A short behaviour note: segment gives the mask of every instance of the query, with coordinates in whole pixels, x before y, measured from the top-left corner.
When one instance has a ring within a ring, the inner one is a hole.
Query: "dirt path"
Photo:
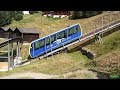
[[[27,72],[23,73],[16,73],[11,75],[0,77],[0,79],[52,79],[50,78],[54,79],[55,77],[55,79],[60,76],[62,76],[60,75],[52,75],[39,73],[31,72]],[[94,79],[99,79],[96,77],[96,73],[88,70],[75,70],[77,71],[70,72],[62,75],[64,78],[64,79],[73,74],[77,74],[75,73],[80,74],[78,73],[85,74],[91,74],[92,75]],[[59,77],[59,79],[60,79],[60,78]],[[83,77],[83,79],[84,79],[84,78]]]
[[[29,72],[25,72],[27,73],[16,73],[11,75],[0,77],[0,79],[48,79],[59,76],[60,75],[51,75],[39,73]]]
[[[64,74],[62,75],[64,78],[68,78],[70,75],[75,74],[88,74],[92,75],[93,79],[98,79],[97,74],[97,73],[90,71],[86,69],[84,70],[78,70]],[[79,79],[79,78],[78,77],[78,79]],[[84,78],[83,77],[83,79],[84,79]],[[89,78],[88,77],[88,79],[89,79]]]

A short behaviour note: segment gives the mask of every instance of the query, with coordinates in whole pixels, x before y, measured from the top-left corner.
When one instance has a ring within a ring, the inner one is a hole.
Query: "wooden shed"
[[[6,31],[2,28],[0,28],[0,38],[5,38],[5,33]]]
[[[29,43],[33,41],[34,40],[38,39],[39,37],[40,32],[37,31],[37,30],[30,28],[16,28],[14,31],[14,37],[19,37],[23,38],[23,42],[25,42]]]
[[[14,37],[14,33],[13,30],[7,27],[1,27],[0,30],[0,38],[13,38]]]

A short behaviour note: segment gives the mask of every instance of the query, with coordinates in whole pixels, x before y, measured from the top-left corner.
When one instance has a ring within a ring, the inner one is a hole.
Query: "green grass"
[[[8,72],[0,72],[0,76],[11,74],[18,72],[27,72],[25,71],[29,72],[28,71],[40,73],[55,74],[61,74],[66,73],[70,71],[75,70],[79,68],[84,68],[84,64],[88,61],[87,60],[89,61],[89,59],[84,60],[85,57],[84,56],[80,54],[80,52],[76,52],[72,53],[68,54],[70,53],[61,53],[57,55],[56,54],[53,58],[52,56],[47,58],[41,59],[43,60],[38,60],[34,62],[31,63],[31,64],[24,66],[19,67],[12,70]],[[76,59],[72,57],[75,56],[76,53],[78,57],[76,57]],[[79,54],[79,57],[78,55]]]
[[[92,61],[87,64],[88,66],[86,67],[91,66],[91,68],[97,69],[101,71],[108,72],[111,74],[115,74],[120,75],[119,70],[120,72],[120,58],[119,60],[120,56],[120,30],[118,31],[117,31],[103,38],[104,43],[103,45],[99,45],[97,42],[97,44],[93,43],[85,47],[91,49],[96,54],[96,58]]]
[[[22,47],[20,52],[20,56],[22,56],[22,60],[28,59],[29,53],[29,45],[23,45],[20,47]]]
[[[98,57],[104,54],[106,54],[111,51],[114,50],[118,49],[119,47],[120,49],[120,30],[118,31],[113,33],[108,36],[103,38],[103,45],[102,45],[97,42],[98,43],[93,43],[85,47],[93,51],[96,55],[96,57]]]

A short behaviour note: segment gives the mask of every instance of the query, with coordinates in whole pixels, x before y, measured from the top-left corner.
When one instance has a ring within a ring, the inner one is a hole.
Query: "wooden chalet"
[[[7,27],[1,27],[0,30],[0,38],[13,38],[14,36],[13,30]]]
[[[25,42],[29,43],[33,41],[34,40],[39,38],[40,32],[37,31],[37,30],[30,28],[11,28],[5,27],[1,27],[0,30],[0,38],[8,38],[6,39],[13,38],[20,37],[24,40],[22,41]]]
[[[5,38],[5,33],[6,31],[2,28],[0,28],[0,38]]]
[[[54,16],[61,18],[66,17],[64,16],[69,16],[70,15],[70,11],[43,11],[43,16],[47,16],[56,17]]]
[[[33,41],[34,40],[38,39],[39,37],[40,32],[37,31],[37,30],[30,28],[16,28],[14,31],[14,37],[19,37],[23,38],[23,42],[28,42],[29,43]]]

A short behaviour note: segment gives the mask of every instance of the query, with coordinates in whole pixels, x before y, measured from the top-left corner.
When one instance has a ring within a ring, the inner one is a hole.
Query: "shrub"
[[[38,11],[29,11],[30,14],[38,13]]]
[[[16,21],[22,20],[23,19],[23,15],[21,14],[16,14],[14,18]]]
[[[69,19],[78,19],[88,17],[86,18],[97,15],[102,13],[102,11],[72,11],[71,16],[69,16]]]

